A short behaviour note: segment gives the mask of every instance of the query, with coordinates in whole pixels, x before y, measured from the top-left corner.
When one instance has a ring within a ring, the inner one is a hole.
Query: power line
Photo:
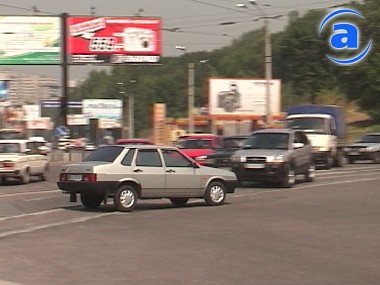
[[[51,15],[55,15],[55,14],[50,12],[44,11],[42,11],[38,9],[34,6],[30,8],[26,8],[12,5],[6,4],[1,4],[0,2],[0,6],[1,6],[14,9],[26,11],[34,13],[38,12],[39,13],[47,14]]]

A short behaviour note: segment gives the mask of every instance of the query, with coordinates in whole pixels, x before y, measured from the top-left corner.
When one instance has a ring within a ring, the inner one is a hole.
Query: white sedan
[[[30,179],[30,176],[38,176],[42,180],[46,180],[46,176],[49,164],[49,159],[46,155],[42,155],[37,142],[29,140],[19,139],[12,140],[0,140],[0,178],[3,183],[9,178],[15,178],[20,179],[23,184],[29,183]]]

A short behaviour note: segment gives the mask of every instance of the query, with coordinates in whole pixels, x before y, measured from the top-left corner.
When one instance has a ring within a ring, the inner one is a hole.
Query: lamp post
[[[194,104],[194,88],[195,72],[194,63],[188,63],[188,133],[194,133],[194,118],[193,114]],[[186,47],[182,46],[176,46],[175,48],[179,50],[186,51]]]
[[[268,26],[269,26],[268,20],[269,18],[266,13],[262,8],[260,4],[259,4],[254,0],[249,0],[249,3],[257,7],[261,14],[262,19],[264,20],[264,48],[265,56],[264,54],[265,60],[264,58],[265,72],[266,87],[265,98],[266,105],[265,116],[265,120],[267,124],[270,123],[271,109],[270,86],[270,81],[272,78],[272,53],[271,40]],[[242,8],[249,8],[244,4],[237,4],[237,7]],[[270,6],[269,4],[264,6]]]
[[[134,138],[134,95],[130,92],[128,96],[128,138]],[[124,89],[124,84],[125,83],[121,82],[116,83],[121,86],[122,86],[122,90],[118,92],[123,95],[123,102],[125,102],[125,95],[126,93]],[[125,112],[123,112],[123,137],[127,136],[126,135],[125,133],[126,119]],[[136,83],[136,81],[134,80],[130,80],[130,83]],[[123,108],[125,111],[125,103],[123,103]]]

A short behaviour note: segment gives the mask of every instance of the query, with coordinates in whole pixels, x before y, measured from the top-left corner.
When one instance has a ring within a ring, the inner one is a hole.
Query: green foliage
[[[380,0],[365,1],[361,4],[353,2],[350,6],[360,11],[366,18],[365,25],[362,31],[363,37],[372,37],[374,41],[371,53],[362,63],[348,67],[336,66],[326,58],[328,43],[327,35],[318,36],[318,26],[328,11],[322,10],[313,10],[301,17],[295,12],[290,13],[288,25],[284,31],[271,35],[273,63],[273,78],[282,79],[282,108],[295,104],[313,102],[317,103],[328,102],[343,104],[348,101],[355,101],[360,108],[376,119],[380,119],[380,46],[379,42],[380,20]],[[195,106],[199,107],[207,105],[207,77],[230,78],[263,78],[265,69],[264,62],[264,31],[260,29],[245,34],[228,46],[209,52],[186,53],[179,57],[168,57],[162,58],[162,65],[156,66],[116,66],[111,69],[110,73],[93,71],[85,81],[70,94],[71,98],[79,99],[86,98],[122,98],[132,93],[135,97],[135,127],[137,132],[151,128],[151,104],[161,102],[167,104],[167,115],[174,118],[185,117],[187,113],[188,75],[188,63],[193,62],[195,66]],[[122,85],[126,94],[120,93]],[[201,63],[205,58],[209,61]],[[131,80],[136,82],[131,85]],[[122,81],[123,85],[117,84]]]

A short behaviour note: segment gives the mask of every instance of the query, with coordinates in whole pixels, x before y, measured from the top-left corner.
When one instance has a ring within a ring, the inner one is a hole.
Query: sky
[[[262,20],[258,20],[264,13],[268,16],[282,16],[277,19],[269,19],[269,28],[271,32],[281,31],[287,23],[288,19],[287,14],[291,11],[297,10],[302,14],[311,9],[327,8],[331,6],[349,2],[342,0],[256,0],[261,9],[246,0],[143,0],[136,1],[128,0],[67,0],[63,1],[51,0],[0,0],[0,15],[58,15],[62,13],[67,13],[71,16],[78,16],[95,14],[95,16],[120,16],[131,17],[139,15],[145,17],[160,17],[162,21],[162,56],[181,56],[184,52],[175,48],[177,46],[185,46],[185,52],[207,51],[211,51],[229,45],[243,34],[253,30],[261,28],[263,24]],[[36,74],[60,79],[61,70],[59,66],[0,66],[0,70],[10,70],[26,74]],[[68,74],[70,80],[86,78],[89,71],[103,69],[104,67],[88,66],[70,66]],[[238,3],[245,4],[245,8],[236,7]]]

